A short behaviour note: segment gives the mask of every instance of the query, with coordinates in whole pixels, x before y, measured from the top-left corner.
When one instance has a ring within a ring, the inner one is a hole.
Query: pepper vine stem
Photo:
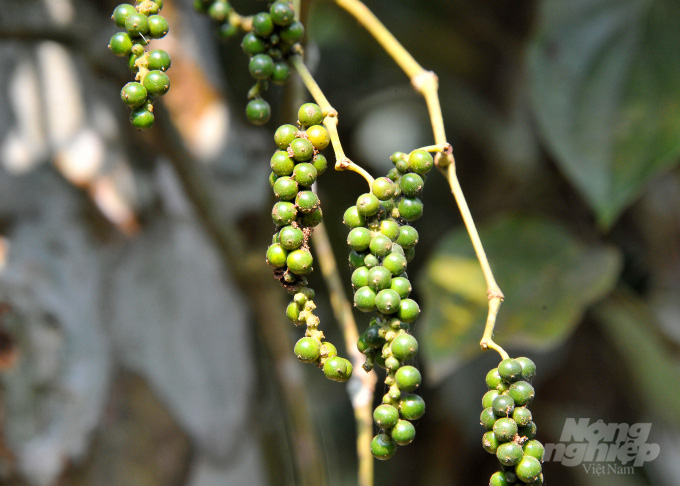
[[[348,392],[350,396],[354,412],[357,432],[358,482],[358,486],[373,486],[373,457],[370,451],[373,428],[372,403],[377,377],[375,372],[366,373],[360,372],[365,356],[359,352],[356,345],[359,335],[355,319],[341,280],[339,274],[328,235],[323,222],[317,226],[312,234],[312,240],[321,271],[329,291],[331,304],[336,320],[339,324],[345,341],[345,347],[352,361],[354,372],[348,384]]]
[[[447,142],[438,92],[438,79],[435,73],[426,70],[421,66],[372,12],[360,0],[335,0],[336,4],[353,16],[376,40],[410,79],[415,90],[424,96],[427,105],[434,136],[435,145],[423,149],[436,152],[435,163],[449,183],[453,195],[462,217],[484,275],[489,303],[488,315],[483,336],[479,344],[483,350],[491,348],[498,352],[504,360],[508,355],[492,338],[498,312],[504,297],[500,288],[496,282],[457,176],[451,145]]]
[[[374,179],[368,172],[361,167],[350,160],[345,154],[340,141],[337,129],[338,119],[338,112],[332,107],[305,64],[301,56],[297,54],[290,57],[289,61],[294,68],[298,73],[303,83],[325,115],[323,123],[328,129],[336,160],[335,167],[336,170],[349,170],[358,173],[366,180],[370,187]]]

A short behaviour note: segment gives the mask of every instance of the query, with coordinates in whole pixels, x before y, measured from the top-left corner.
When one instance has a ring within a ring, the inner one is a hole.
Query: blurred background
[[[189,0],[166,0],[162,13],[170,23],[170,35],[151,44],[172,56],[171,90],[156,106],[156,126],[144,133],[132,129],[119,89],[132,78],[124,61],[107,51],[108,39],[118,30],[109,17],[118,2],[111,0],[3,0],[0,17],[0,302],[0,485],[159,485],[356,485],[354,419],[345,386],[326,380],[316,368],[296,363],[291,348],[301,333],[285,317],[286,296],[265,264],[264,254],[273,230],[268,166],[276,125],[295,122],[300,85],[270,89],[273,116],[267,127],[250,127],[243,116],[250,79],[238,37],[221,42],[210,19],[193,11]],[[371,0],[366,3],[425,68],[437,72],[447,135],[454,148],[459,176],[500,287],[506,295],[494,337],[514,356],[528,355],[539,365],[533,413],[542,443],[559,443],[566,419],[652,425],[647,444],[659,444],[659,457],[629,471],[600,473],[551,461],[544,464],[546,485],[680,485],[680,174],[680,3],[670,0],[521,0],[516,2],[443,0],[425,2]],[[445,178],[432,172],[424,193],[425,215],[416,225],[421,239],[408,272],[423,313],[415,326],[427,413],[417,424],[417,439],[388,462],[376,462],[376,485],[485,485],[498,463],[482,449],[479,419],[486,372],[498,364],[498,355],[478,349],[486,311],[486,287]],[[433,143],[426,107],[407,79],[353,19],[332,2],[303,2],[308,13],[306,59],[339,116],[341,138],[350,157],[378,177],[390,170],[389,154]],[[366,188],[359,175],[329,171],[319,180],[319,194],[342,277],[350,291],[343,213]],[[321,277],[312,277],[324,331],[333,343],[342,343]],[[265,2],[234,0],[232,5],[243,15],[259,12]],[[367,315],[356,315],[361,329],[369,323]]]

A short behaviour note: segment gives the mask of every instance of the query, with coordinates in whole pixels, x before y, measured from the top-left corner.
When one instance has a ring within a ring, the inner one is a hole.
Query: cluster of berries
[[[352,365],[348,360],[338,357],[336,348],[330,343],[323,341],[325,335],[318,329],[319,319],[313,312],[316,306],[313,301],[314,293],[307,285],[306,275],[312,271],[313,258],[309,248],[309,239],[313,230],[322,220],[322,212],[318,196],[311,188],[317,177],[327,169],[327,158],[319,152],[330,145],[330,136],[326,127],[322,125],[324,115],[320,107],[313,103],[306,103],[300,107],[298,114],[299,126],[283,125],[276,130],[274,139],[278,149],[270,160],[271,173],[270,182],[274,193],[279,200],[273,207],[272,216],[276,228],[272,243],[266,253],[267,261],[274,269],[274,275],[294,297],[285,313],[294,324],[307,326],[306,335],[295,344],[295,354],[301,362],[313,363],[322,368],[327,378],[336,381],[346,382],[352,374]]]
[[[491,475],[490,486],[506,486],[512,484],[539,486],[543,484],[542,464],[544,453],[544,447],[536,438],[536,425],[532,419],[532,414],[528,407],[535,395],[534,389],[531,383],[536,373],[536,367],[533,361],[526,357],[514,358],[505,359],[487,374],[486,379],[488,390],[482,400],[483,410],[480,417],[481,425],[488,431],[484,433],[482,443],[485,450],[491,454],[495,454],[501,465],[501,470]]]
[[[269,81],[275,84],[284,84],[290,76],[290,68],[286,60],[287,56],[297,51],[294,47],[301,41],[304,34],[304,27],[299,21],[295,20],[295,13],[292,3],[286,0],[277,0],[272,3],[267,11],[258,13],[253,16],[251,31],[244,36],[241,45],[242,49],[249,57],[248,71],[257,82],[249,92],[249,102],[246,108],[246,115],[249,121],[256,125],[263,125],[269,120],[271,112],[269,103],[262,98],[262,92],[266,91]]]
[[[375,364],[387,370],[385,382],[388,388],[381,404],[373,411],[374,422],[381,429],[371,442],[371,451],[376,458],[384,460],[393,456],[398,445],[408,445],[415,438],[415,428],[411,421],[421,418],[425,411],[425,403],[419,395],[412,393],[421,383],[421,374],[414,366],[405,364],[416,356],[419,342],[409,333],[410,325],[419,317],[420,309],[416,301],[408,297],[413,289],[406,273],[407,263],[413,258],[418,240],[418,231],[409,224],[422,216],[423,204],[419,197],[424,184],[423,178],[434,166],[432,155],[425,150],[416,150],[408,155],[398,151],[390,157],[395,165],[388,175],[374,180],[370,192],[359,196],[355,206],[350,207],[344,214],[344,222],[350,229],[347,242],[351,249],[349,261],[354,270],[351,279],[354,290],[354,306],[362,312],[376,312],[365,332],[360,336],[357,347],[367,357],[363,368],[368,372]]]
[[[127,83],[121,90],[121,99],[131,109],[130,120],[134,127],[141,130],[150,128],[154,124],[153,102],[168,91],[170,86],[169,78],[165,72],[171,67],[171,59],[166,51],[158,49],[147,52],[145,48],[150,39],[160,39],[168,33],[169,28],[167,20],[158,13],[163,5],[163,0],[137,0],[136,5],[120,4],[114,10],[112,18],[117,26],[125,28],[125,32],[118,32],[112,36],[108,48],[119,57],[128,57],[128,66],[135,75],[135,81]]]

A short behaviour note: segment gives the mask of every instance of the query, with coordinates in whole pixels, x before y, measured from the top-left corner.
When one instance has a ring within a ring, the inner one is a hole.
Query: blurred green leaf
[[[636,198],[653,175],[677,162],[680,151],[680,59],[677,49],[680,44],[680,2],[669,0],[545,0],[540,28],[529,54],[532,99],[540,130],[565,174],[583,195],[594,210],[601,226],[610,226],[625,207]]]
[[[495,337],[501,345],[513,344],[543,348],[555,346],[567,338],[589,305],[608,293],[615,285],[621,266],[621,259],[617,250],[600,245],[587,245],[570,235],[556,223],[527,216],[505,216],[487,228],[480,228],[480,234],[496,278],[506,297],[498,318]],[[462,361],[478,353],[487,313],[486,285],[467,233],[460,229],[445,237],[430,257],[424,275],[419,284],[424,300],[422,332],[424,355],[431,379],[437,381],[450,372]]]
[[[677,360],[672,355],[670,349],[659,336],[655,316],[647,304],[631,293],[621,291],[612,295],[594,307],[594,314],[609,340],[617,349],[627,368],[633,383],[638,391],[634,398],[643,402],[645,408],[676,424],[680,424],[680,403],[677,399],[680,394],[680,367]]]

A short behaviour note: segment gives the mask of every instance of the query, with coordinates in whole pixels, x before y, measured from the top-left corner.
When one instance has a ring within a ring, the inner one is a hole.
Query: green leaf
[[[570,235],[556,223],[531,217],[505,216],[487,228],[480,228],[480,234],[497,281],[506,296],[500,311],[494,339],[503,346],[509,344],[545,348],[556,346],[568,337],[589,305],[608,293],[615,285],[621,266],[621,259],[617,250],[600,245],[587,245]],[[480,353],[479,342],[483,333],[488,307],[485,281],[466,232],[461,228],[445,237],[432,254],[419,284],[424,299],[421,338],[430,378],[436,381],[455,369],[460,362]]]
[[[629,292],[618,291],[594,307],[593,313],[609,340],[619,352],[633,385],[639,391],[635,396],[643,403],[644,407],[676,425],[680,425],[680,402],[677,398],[680,394],[680,366],[671,353],[670,347],[665,344],[658,334],[659,327],[652,311],[646,303]]]
[[[583,195],[594,211],[601,226],[607,227],[614,223],[621,211],[637,197],[652,176],[677,163],[680,150],[680,57],[677,50],[680,43],[680,2],[672,0],[547,0],[543,4],[541,25],[529,53],[531,95],[540,130],[563,172]]]

